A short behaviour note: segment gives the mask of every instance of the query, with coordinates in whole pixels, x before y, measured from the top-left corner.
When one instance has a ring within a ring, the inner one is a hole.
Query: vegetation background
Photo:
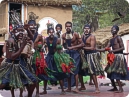
[[[73,8],[73,27],[74,31],[76,31],[80,33],[84,32],[82,30],[82,29],[84,25],[89,23],[90,25],[91,23],[92,29],[93,32],[100,28],[105,28],[103,27],[111,26],[115,24],[118,24],[119,25],[123,23],[128,23],[129,21],[129,3],[125,0],[82,0],[82,5],[78,6],[74,5]],[[112,22],[112,20],[119,17],[118,12],[122,12],[122,13],[126,14],[125,17],[118,20],[114,22]]]

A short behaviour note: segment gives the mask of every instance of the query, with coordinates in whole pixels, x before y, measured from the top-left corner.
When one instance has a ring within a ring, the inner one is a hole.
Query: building
[[[61,23],[63,26],[64,27],[64,25],[66,21],[72,21],[72,5],[79,5],[81,4],[81,0],[3,0],[0,5],[0,22],[1,20],[0,29],[0,53],[2,56],[2,48],[4,44],[5,36],[6,36],[5,34],[9,32],[12,28],[12,25],[14,21],[11,21],[12,16],[11,18],[10,16],[12,15],[9,13],[11,10],[16,10],[17,14],[18,12],[19,17],[24,25],[28,19],[28,15],[30,14],[33,14],[35,17],[39,17],[36,20],[36,22],[40,24],[39,30],[38,28],[40,34],[41,34],[45,37],[47,36],[46,29],[47,29],[47,25],[48,23],[53,24],[54,27],[57,23]],[[63,27],[63,31],[64,33],[65,29]]]

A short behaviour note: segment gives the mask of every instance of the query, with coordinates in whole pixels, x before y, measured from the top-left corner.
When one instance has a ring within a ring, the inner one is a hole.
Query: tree
[[[78,32],[82,32],[82,27],[83,29],[84,24],[89,24],[87,23],[91,24],[92,28],[92,30],[93,32],[97,30],[99,28],[101,28],[115,24],[119,24],[127,22],[129,22],[128,16],[129,16],[127,13],[126,17],[114,23],[111,21],[116,17],[118,17],[117,12],[121,12],[122,11],[128,13],[129,13],[129,5],[126,0],[82,0],[82,5],[80,6],[74,6],[73,15],[73,21],[74,27],[73,25],[74,30]]]

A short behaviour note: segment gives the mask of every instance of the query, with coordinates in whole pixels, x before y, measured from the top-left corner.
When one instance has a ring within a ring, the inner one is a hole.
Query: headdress
[[[38,17],[40,16],[35,16],[37,15],[32,12],[31,12],[28,14],[29,18],[28,24],[32,24],[36,25],[36,19],[40,18]]]

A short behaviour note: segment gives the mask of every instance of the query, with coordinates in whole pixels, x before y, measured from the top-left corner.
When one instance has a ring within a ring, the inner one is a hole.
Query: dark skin
[[[113,36],[114,39],[116,37],[118,38],[116,39],[115,39],[113,47],[113,50],[109,50],[110,53],[115,53],[116,52],[123,51],[125,49],[124,46],[123,41],[121,37],[117,35],[118,32],[115,28],[114,26],[111,30],[111,32]],[[116,80],[118,84],[119,88],[118,92],[117,90],[117,86],[116,88],[115,82],[112,78],[111,80],[113,87],[114,88],[108,91],[117,91],[117,93],[119,93],[123,92],[122,84],[121,84],[120,80]],[[110,46],[110,41],[106,47],[107,48],[111,47]],[[98,49],[98,51],[105,51],[105,47],[104,49]],[[124,53],[125,55],[129,53]],[[117,36],[118,36],[118,37],[117,37]]]
[[[15,40],[13,38],[9,38],[9,40],[7,42],[5,46],[6,50],[6,58],[13,60],[15,60],[18,56],[19,58],[19,56],[24,48],[26,44],[26,38],[23,39],[23,44],[22,44],[20,49],[19,50],[17,46],[16,48]],[[14,89],[11,90],[12,97],[15,97],[14,93]],[[16,51],[12,51],[14,50],[10,51],[8,50],[13,48],[14,46],[16,49]],[[17,36],[17,38],[18,38],[18,37]]]
[[[37,49],[38,49],[38,42],[41,42],[43,47],[43,40],[42,35],[39,34],[36,39],[34,43],[34,48]],[[39,83],[36,83],[36,96],[34,97],[39,97]]]
[[[35,26],[37,25],[31,24],[25,24],[24,27],[24,29],[26,29],[28,33],[28,36],[30,36],[29,39],[32,40],[33,40],[34,35],[36,32],[37,31]],[[33,47],[33,48],[37,49],[37,44],[39,40],[42,40],[42,35],[38,35],[34,43],[31,43]],[[36,89],[36,97],[39,97],[39,84],[37,83],[35,83]],[[28,86],[27,89],[28,90],[29,90]],[[31,40],[31,42],[32,42],[32,41]],[[22,94],[22,93],[21,92],[21,94]]]
[[[48,33],[50,34],[49,38],[50,36],[49,40],[50,44],[52,44],[54,36],[54,30],[49,30]],[[40,93],[41,95],[46,94],[47,94],[46,87],[47,89],[47,82],[49,81],[45,80],[44,81],[44,91]],[[59,80],[60,86],[62,90],[61,95],[64,95],[65,93],[65,92],[63,88],[63,80]],[[61,40],[60,41],[59,37],[56,44],[58,44],[56,45],[61,44]],[[45,38],[44,43],[45,44],[47,42]],[[56,51],[56,49],[53,50]]]
[[[13,38],[9,38],[8,42],[7,40],[6,51],[7,55],[5,56],[9,59],[14,60],[18,57],[19,57],[19,56],[24,48],[27,42],[27,38],[25,36],[23,39],[23,43],[22,43],[20,48],[18,50],[18,48],[15,43],[15,40]],[[12,45],[12,47],[16,46],[16,51],[15,51],[10,52],[9,50],[9,46]]]
[[[22,40],[22,43],[20,48],[18,48],[17,44],[16,44],[14,39],[13,38],[9,38],[8,42],[7,40],[6,51],[6,56],[8,59],[15,60],[18,56],[19,58],[19,56],[23,50],[28,41],[27,42],[27,38],[25,35],[24,38],[22,34],[18,34],[20,35],[15,36],[17,40]],[[32,85],[31,84],[28,88],[27,86],[28,92],[28,97],[32,97],[33,92],[35,87],[35,84]],[[14,95],[14,89],[11,90],[12,97],[16,97]],[[9,51],[10,48],[13,48],[14,46],[16,50],[15,51],[11,50],[13,51]],[[20,97],[22,97],[22,91],[24,90],[20,89]]]
[[[91,34],[86,41],[86,44],[84,44],[81,40],[81,43],[79,45],[73,46],[68,49],[71,49],[80,48],[80,47],[87,51],[95,50],[96,46],[96,40],[95,36]],[[94,85],[95,83],[95,88],[96,88],[94,93],[100,93],[98,86],[97,78],[96,75],[92,74],[93,75],[89,75],[93,78]],[[78,90],[84,90],[85,88],[83,81],[83,78],[80,74],[79,77],[81,84],[81,88]],[[89,27],[85,27],[84,30],[84,34],[89,34],[91,29]],[[84,35],[82,35],[82,38],[86,36]]]
[[[70,47],[68,47],[69,50],[72,49],[70,48],[77,45],[81,43],[81,38],[80,38],[78,33],[74,32],[73,35],[73,37],[71,41],[71,47]],[[72,25],[68,23],[65,25],[66,33],[70,34],[72,30]],[[75,76],[76,88],[72,91],[78,93],[79,92],[78,87],[78,74],[76,75]],[[69,77],[68,80],[68,90],[67,88],[66,92],[71,92],[71,77]],[[62,35],[63,43],[63,45],[66,41],[66,38],[65,33]],[[73,48],[74,50],[78,50],[80,48]]]
[[[36,31],[35,26],[37,25],[31,24],[26,24],[25,23],[24,28],[27,32],[29,37],[30,37],[31,40],[33,40],[35,31]]]
[[[56,31],[60,31],[58,30],[62,31],[63,30],[59,27],[56,27]],[[60,33],[57,32],[58,37],[60,37]]]
[[[42,37],[42,35],[38,34],[38,35],[34,43],[34,48],[37,49],[38,43],[39,42],[41,42],[43,46],[44,41]]]

